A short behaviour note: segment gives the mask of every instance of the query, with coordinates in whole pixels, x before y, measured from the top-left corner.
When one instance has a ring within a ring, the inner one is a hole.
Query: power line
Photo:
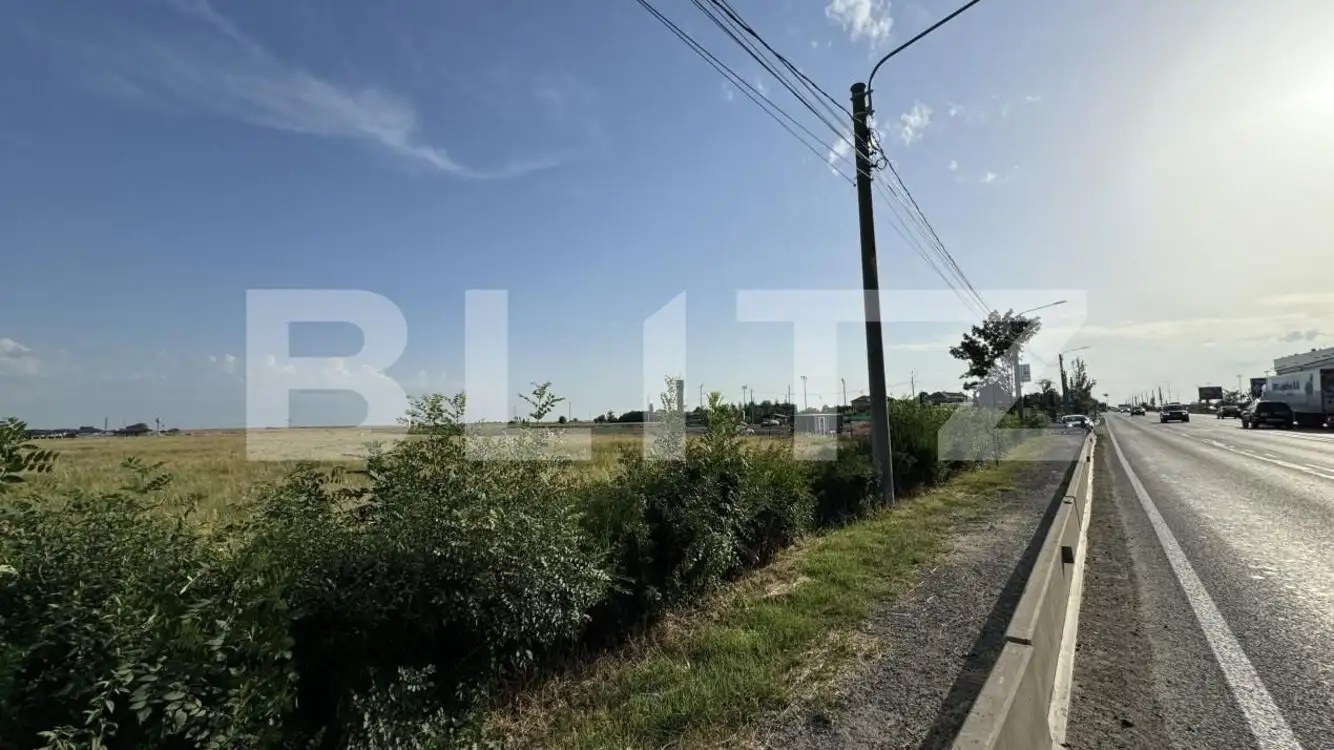
[[[812,145],[783,120],[785,119],[823,146],[821,139],[706,49],[646,0],[636,0],[641,6],[685,44],[759,107],[793,137],[823,161],[827,161],[825,155],[821,153],[820,149]],[[835,168],[839,175],[851,183],[852,179]]]
[[[895,231],[961,299],[977,315],[976,304],[982,308],[981,318],[985,318],[989,307],[953,257],[893,166],[875,142],[866,144],[868,153],[860,153],[847,130],[831,121],[830,117],[851,116],[848,110],[770,44],[725,0],[691,0],[693,5],[795,98],[849,148],[850,154],[834,149],[829,159],[785,123],[780,116],[823,147],[821,139],[705,48],[646,0],[637,0],[641,6],[777,122],[816,156],[830,163],[831,170],[851,183],[851,178],[833,164],[834,157],[850,163],[856,175],[856,154],[873,162],[876,151],[894,179],[880,183],[883,197],[887,187],[891,210],[898,222]],[[821,112],[798,88],[798,84],[815,96],[825,111]],[[776,68],[765,51],[796,78],[796,84]],[[931,258],[932,253],[941,260],[939,264]]]
[[[960,281],[970,294],[985,310],[990,311],[990,306],[978,291],[941,240],[934,227],[926,217],[909,189],[898,173],[893,164],[886,160],[886,166],[902,194],[906,199],[916,217],[929,235],[936,251],[945,261],[955,277]]]
[[[753,38],[799,79],[808,90],[821,97],[833,107],[833,111],[843,115],[850,119],[852,115],[849,108],[822,88],[788,59],[780,53],[746,22],[727,0],[708,0],[715,6],[720,8],[737,27]]]

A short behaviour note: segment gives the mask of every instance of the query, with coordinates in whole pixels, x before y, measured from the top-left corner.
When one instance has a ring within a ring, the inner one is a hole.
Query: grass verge
[[[1030,463],[1026,461],[1004,461],[959,475],[943,485],[854,524],[809,539],[784,552],[772,564],[749,575],[692,612],[676,615],[619,653],[597,661],[576,674],[549,682],[489,717],[488,731],[509,746],[527,748],[697,748],[746,746],[758,719],[794,703],[817,702],[848,668],[875,655],[878,645],[859,635],[859,626],[880,606],[898,597],[911,586],[921,568],[944,550],[953,528],[987,515],[997,507],[994,501]],[[1021,453],[1034,449],[1026,445],[1015,449]]]

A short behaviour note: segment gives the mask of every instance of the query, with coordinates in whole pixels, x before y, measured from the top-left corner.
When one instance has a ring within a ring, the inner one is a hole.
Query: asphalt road
[[[1144,417],[1110,416],[1099,449],[1067,746],[1075,748],[1277,748],[1334,749],[1334,431],[1242,430],[1238,421],[1196,417],[1189,423],[1160,424],[1153,414]]]

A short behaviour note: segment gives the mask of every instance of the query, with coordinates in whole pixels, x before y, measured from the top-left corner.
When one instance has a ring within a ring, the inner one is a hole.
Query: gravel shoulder
[[[834,695],[824,696],[817,705],[786,712],[761,732],[761,745],[773,748],[922,748],[946,748],[952,742],[1001,649],[1005,630],[1073,467],[1065,462],[1034,462],[1022,471],[1011,490],[1002,495],[998,507],[983,520],[960,526],[953,535],[951,549],[923,574],[914,589],[865,623],[862,633],[880,646],[879,656],[839,683]]]

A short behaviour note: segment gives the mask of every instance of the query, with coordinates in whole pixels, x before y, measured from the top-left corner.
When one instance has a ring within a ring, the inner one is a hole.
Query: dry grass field
[[[227,513],[230,508],[241,506],[257,486],[282,479],[304,461],[355,468],[363,464],[369,443],[388,445],[407,437],[403,430],[390,428],[302,428],[292,429],[202,431],[166,436],[122,437],[92,437],[41,442],[42,447],[60,453],[52,474],[32,476],[24,489],[34,492],[56,489],[78,489],[91,492],[113,491],[125,485],[128,475],[121,465],[126,458],[136,457],[149,464],[164,463],[162,470],[174,474],[174,480],[165,497],[182,500],[197,493],[206,499],[196,510],[205,519]],[[561,430],[560,453],[574,460],[574,470],[591,479],[607,478],[614,470],[622,451],[643,444],[642,432],[623,428],[591,431]],[[777,438],[747,437],[748,442],[771,445]]]

